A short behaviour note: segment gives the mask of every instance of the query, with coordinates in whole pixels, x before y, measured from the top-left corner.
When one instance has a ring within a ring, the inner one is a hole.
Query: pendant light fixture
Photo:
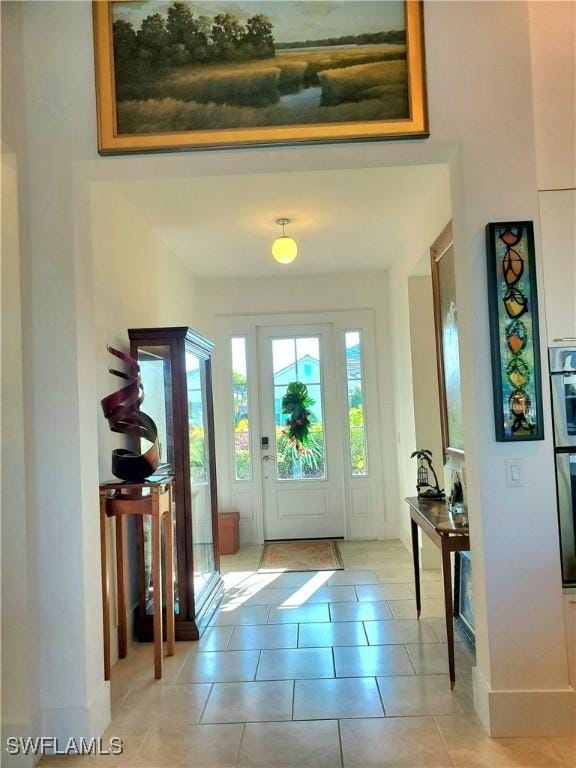
[[[296,242],[285,234],[285,226],[291,223],[291,219],[284,217],[276,219],[276,224],[282,227],[282,235],[274,240],[272,247],[272,253],[273,257],[278,263],[285,264],[291,263],[297,257],[298,247]]]

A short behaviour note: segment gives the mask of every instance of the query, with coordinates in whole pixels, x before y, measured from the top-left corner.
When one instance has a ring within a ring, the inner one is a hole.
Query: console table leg
[[[416,603],[417,611],[417,616],[419,619],[421,612],[421,603],[420,580],[419,551],[418,525],[411,519],[411,528],[412,546],[415,582]]]
[[[106,494],[100,493],[100,520],[101,552],[101,571],[102,593],[104,649],[104,676],[105,680],[110,680],[110,630],[109,607],[109,583],[107,567],[107,527],[106,504]]]
[[[117,577],[118,609],[118,646],[119,658],[125,658],[127,655],[127,635],[126,616],[127,612],[126,605],[125,575],[124,560],[124,515],[116,515],[116,555]]]
[[[442,555],[442,563],[444,590],[445,614],[448,652],[450,687],[454,689],[455,681],[454,642],[453,621],[453,606],[451,570],[451,557],[445,537],[442,537],[442,545],[441,549]]]
[[[156,679],[162,679],[163,642],[162,599],[161,548],[161,519],[158,513],[158,499],[156,494],[155,502],[153,506],[152,523],[152,564],[153,586],[153,606],[154,660],[154,670]]]

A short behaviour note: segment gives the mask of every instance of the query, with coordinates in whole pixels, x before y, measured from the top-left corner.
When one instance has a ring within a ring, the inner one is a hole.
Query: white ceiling
[[[312,274],[385,269],[394,259],[403,258],[409,249],[419,248],[418,219],[425,211],[428,218],[438,209],[437,232],[443,228],[449,204],[449,183],[447,166],[428,165],[365,169],[142,180],[115,182],[114,186],[135,208],[170,250],[175,254],[200,278],[290,274]],[[270,256],[270,242],[282,232],[274,220],[282,215],[293,219],[287,231],[299,244],[299,257],[290,265],[277,265]],[[423,241],[422,250],[430,243]]]

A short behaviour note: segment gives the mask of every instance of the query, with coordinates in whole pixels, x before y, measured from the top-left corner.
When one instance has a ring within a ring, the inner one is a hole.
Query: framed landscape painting
[[[422,4],[420,0],[190,0],[175,2],[161,0],[96,0],[93,5],[98,118],[98,145],[100,153],[110,153],[399,138],[422,138],[428,135],[424,62]]]

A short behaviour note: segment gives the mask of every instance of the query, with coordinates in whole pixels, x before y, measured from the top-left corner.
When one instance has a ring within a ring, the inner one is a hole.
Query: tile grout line
[[[375,680],[382,708],[384,715],[385,718],[389,717],[388,716],[386,712],[386,708],[385,706],[383,697],[382,692],[379,685],[378,676],[375,676]]]
[[[397,618],[396,617],[394,613],[390,604],[391,601],[389,600],[384,601],[386,602],[388,609],[391,615],[393,620]]]
[[[237,766],[239,765],[241,752],[242,747],[245,734],[246,726],[245,721],[242,726],[241,734],[237,750],[234,765]]]
[[[254,673],[253,682],[257,681],[257,677],[259,668],[261,662],[262,654],[262,649],[258,649],[258,660],[255,669]]]
[[[341,725],[340,718],[337,719],[338,736],[339,740],[340,758],[340,763],[342,767],[344,766],[344,762],[343,745],[342,740]]]
[[[291,715],[291,721],[294,721],[294,713],[295,693],[295,685],[296,679],[292,680],[293,685],[292,688],[292,696]]]
[[[152,724],[150,723],[146,729],[142,738],[141,742],[140,742],[135,754],[135,759],[139,756],[143,747],[145,742],[148,735],[152,729]],[[122,745],[123,747],[123,742]]]
[[[189,649],[186,654],[185,653],[184,659],[177,672],[174,678],[174,679],[175,684],[178,680],[183,670],[186,663],[190,657],[193,649]]]
[[[367,630],[365,624],[367,623],[363,620],[361,623],[364,636],[366,640],[366,644],[368,648],[369,647],[371,646],[370,640],[368,636]]]
[[[203,707],[198,720],[198,724],[202,724],[202,720],[204,716],[208,703],[213,691],[215,683],[210,683],[210,689],[207,696]]]
[[[419,673],[408,649],[406,643],[403,643],[402,646],[404,649],[406,654],[407,654],[410,664],[414,670],[414,674],[418,677]]]
[[[431,716],[441,742],[448,755],[451,765],[454,766],[454,762],[452,758],[452,754],[449,749],[441,730],[439,726],[437,721],[438,715],[433,715]]]

